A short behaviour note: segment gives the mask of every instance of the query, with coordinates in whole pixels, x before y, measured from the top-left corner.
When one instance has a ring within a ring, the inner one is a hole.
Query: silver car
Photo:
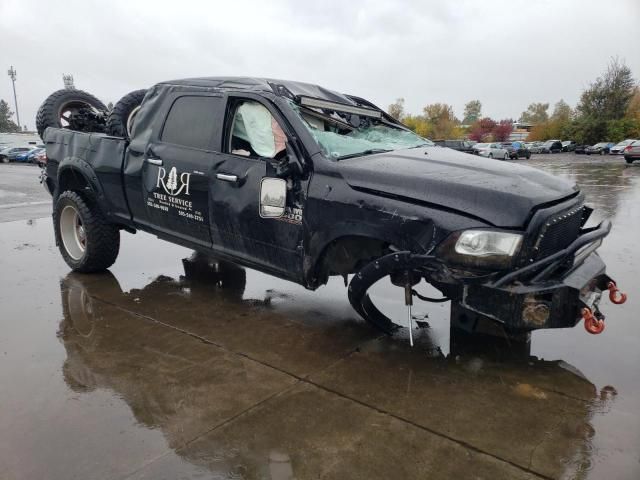
[[[612,155],[623,155],[626,147],[634,143],[637,140],[631,139],[627,139],[620,142],[611,148],[609,153]]]
[[[494,158],[498,159],[509,160],[509,152],[498,143],[476,143],[473,148],[475,154],[489,158]]]

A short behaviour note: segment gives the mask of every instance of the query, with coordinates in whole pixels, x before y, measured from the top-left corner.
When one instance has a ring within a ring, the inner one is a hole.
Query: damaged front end
[[[354,276],[349,286],[349,300],[356,311],[379,329],[390,333],[398,326],[375,307],[367,292],[374,283],[388,275],[394,284],[405,289],[405,303],[409,309],[409,326],[411,322],[410,310],[414,297],[431,302],[451,300],[455,306],[452,310],[452,325],[473,332],[479,329],[480,323],[490,321],[512,335],[537,329],[574,327],[582,318],[589,333],[600,333],[604,328],[604,316],[598,307],[603,293],[608,291],[610,300],[617,304],[625,302],[626,296],[618,291],[615,281],[605,274],[605,265],[596,251],[611,229],[611,222],[606,220],[594,227],[584,228],[592,209],[574,203],[571,207],[557,206],[540,210],[533,215],[526,231],[497,230],[469,230],[453,233],[429,254],[415,254],[408,251],[393,252],[368,264]],[[413,288],[422,278],[445,294],[441,300],[420,296]]]

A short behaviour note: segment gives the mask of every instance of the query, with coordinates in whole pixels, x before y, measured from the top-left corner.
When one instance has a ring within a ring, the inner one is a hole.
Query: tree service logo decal
[[[178,195],[190,196],[189,190],[191,173],[183,172],[178,175],[177,167],[172,167],[168,174],[165,168],[159,166],[156,187],[157,191],[152,192],[152,195],[148,197],[147,206],[162,211],[169,213],[171,211],[175,212],[179,216],[188,219],[200,222],[205,221],[202,212],[193,209],[193,203],[191,199],[178,197]],[[161,186],[165,193],[159,190]]]

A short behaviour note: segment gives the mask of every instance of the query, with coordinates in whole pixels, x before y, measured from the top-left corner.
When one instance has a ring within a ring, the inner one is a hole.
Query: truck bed
[[[123,138],[115,137],[100,133],[85,133],[62,129],[48,128],[45,133],[44,138],[48,160],[47,167],[47,175],[50,189],[57,188],[58,176],[66,167],[73,166],[78,167],[85,177],[86,181],[95,186],[99,195],[97,199],[106,215],[114,219],[130,219],[130,214],[125,195],[122,170],[125,150],[128,142]]]

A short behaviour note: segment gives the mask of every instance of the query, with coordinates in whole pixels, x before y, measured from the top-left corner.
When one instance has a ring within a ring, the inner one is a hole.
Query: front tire
[[[491,159],[493,158],[493,154],[491,152],[488,156],[488,158],[492,158]]]
[[[503,157],[503,160],[507,161],[507,160],[511,159],[510,158],[509,154],[507,154],[505,153]]]
[[[95,203],[87,200],[74,191],[65,191],[58,198],[55,204],[53,217],[56,242],[65,261],[71,269],[77,272],[88,273],[102,271],[110,267],[115,261],[118,255],[120,240],[119,230],[117,226],[107,221]]]

